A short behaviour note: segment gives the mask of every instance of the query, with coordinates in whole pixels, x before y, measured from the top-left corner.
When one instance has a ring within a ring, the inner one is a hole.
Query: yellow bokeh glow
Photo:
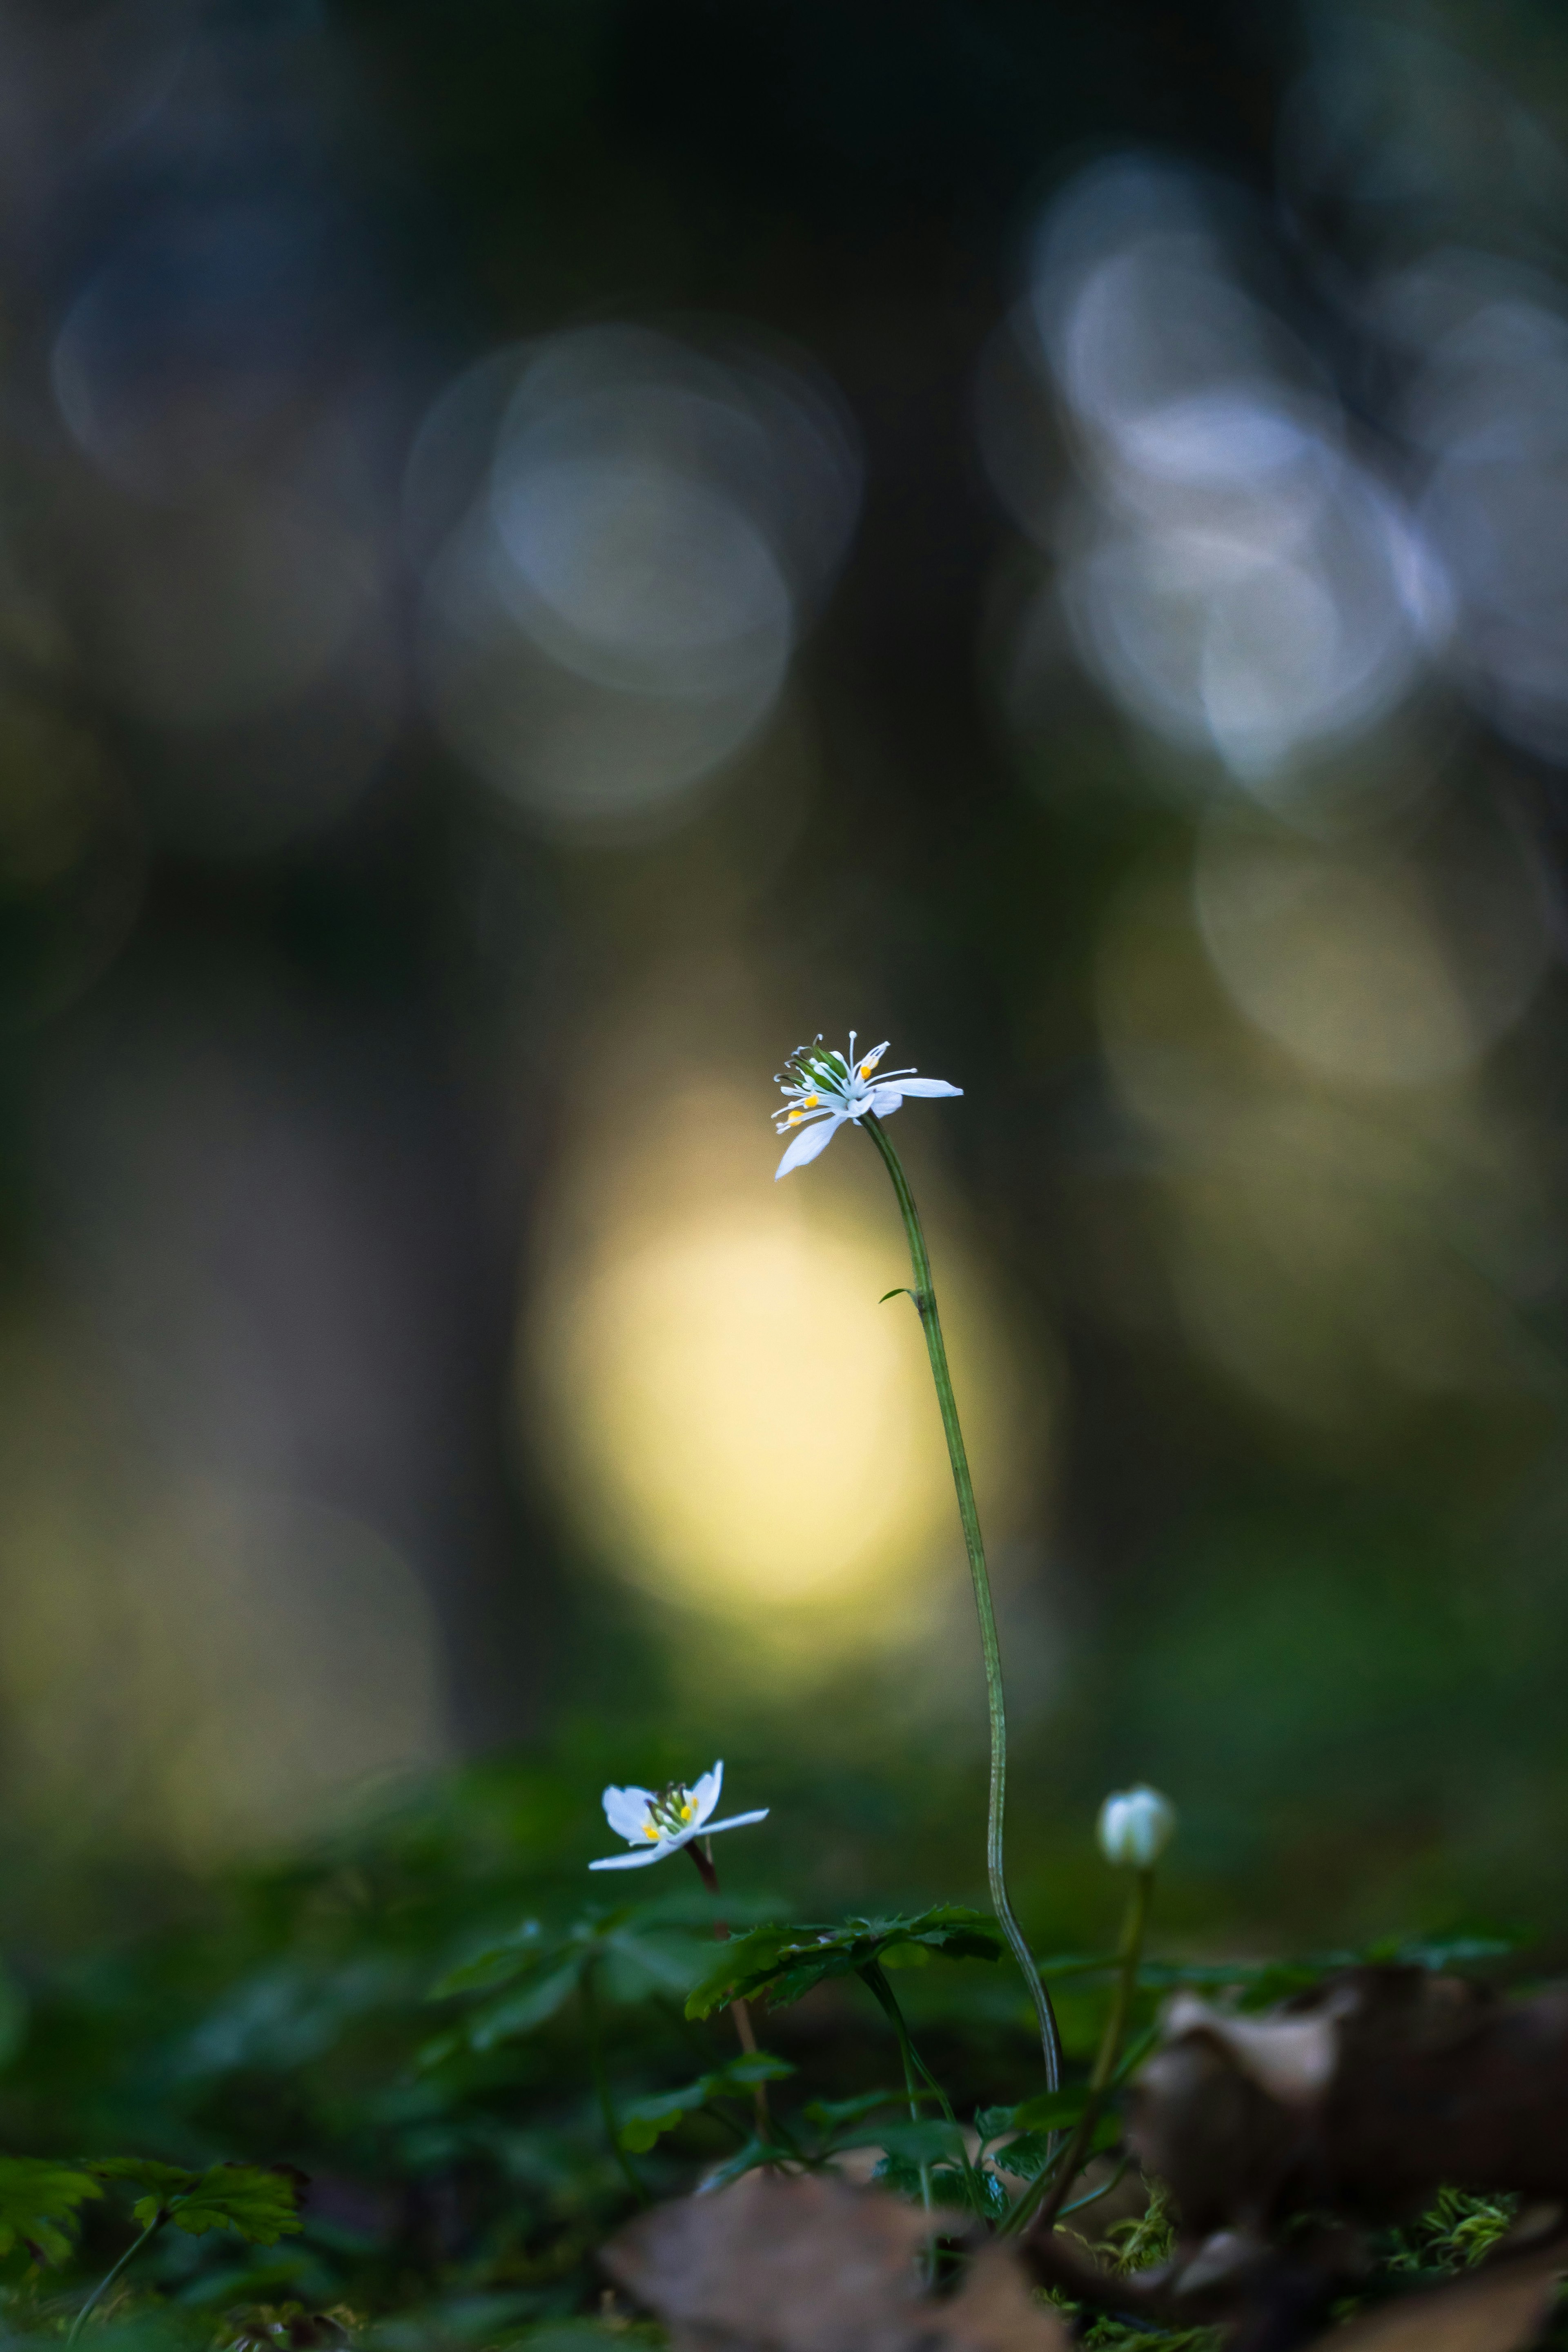
[[[583,1299],[562,1370],[590,1453],[602,1449],[630,1567],[698,1601],[752,1609],[766,1601],[795,1601],[849,1579],[859,1585],[925,1543],[942,1492],[932,1446],[911,1442],[929,1416],[908,1378],[909,1353],[892,1311],[877,1312],[877,1284],[889,1255],[845,1236],[815,1236],[789,1220],[734,1215],[676,1227],[626,1263],[605,1270]]]
[[[528,1395],[546,1431],[545,1459],[567,1513],[613,1571],[664,1599],[784,1645],[830,1654],[868,1638],[868,1624],[905,1625],[963,1559],[951,1479],[920,1326],[908,1299],[879,1300],[909,1273],[896,1206],[864,1140],[848,1133],[807,1177],[775,1187],[770,1179],[777,1148],[749,1097],[710,1088],[664,1129],[672,1149],[621,1130],[618,1184],[564,1169],[559,1198],[571,1203],[574,1235],[547,1266],[527,1331]],[[1006,1341],[947,1234],[934,1235],[939,1281],[982,1497],[994,1534],[1016,1521],[1016,1389]]]

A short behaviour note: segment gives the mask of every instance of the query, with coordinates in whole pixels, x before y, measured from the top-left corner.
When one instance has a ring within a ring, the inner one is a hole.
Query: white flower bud
[[[1100,1813],[1097,1831],[1099,1843],[1108,1861],[1114,1865],[1147,1870],[1156,1864],[1175,1832],[1176,1814],[1170,1801],[1152,1788],[1141,1784],[1128,1790],[1114,1792],[1105,1800]]]

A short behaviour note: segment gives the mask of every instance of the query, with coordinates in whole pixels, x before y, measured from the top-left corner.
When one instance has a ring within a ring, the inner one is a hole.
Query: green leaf
[[[912,1916],[880,1919],[852,1918],[837,1927],[763,1925],[725,1946],[721,1958],[687,1999],[687,2015],[701,2019],[737,1998],[752,1998],[764,1991],[774,2008],[788,2005],[826,1979],[858,1971],[880,1962],[889,1949],[937,1951],[952,1958],[998,1958],[1003,1948],[1000,1933],[990,1916],[963,1906],[944,1905]]]
[[[794,2063],[773,2053],[759,2051],[743,2054],[704,2079],[718,2088],[750,2087],[759,2083],[787,2079],[798,2071]]]
[[[603,1987],[608,1999],[625,2006],[646,2000],[655,1991],[685,1998],[710,1958],[712,1943],[688,1933],[655,1935],[644,1931],[622,1928],[603,1939],[606,1963]]]
[[[102,2194],[101,2189],[88,2170],[45,2159],[0,2157],[0,2255],[10,2252],[19,2241],[36,2249],[47,2261],[60,2262],[71,2252],[71,2232],[81,2204]]]
[[[992,2160],[999,2168],[1026,2182],[1034,2181],[1044,2168],[1050,2157],[1052,2136],[1049,2132],[1027,2131],[1021,2133],[994,2153]]]
[[[99,2179],[125,2180],[152,2190],[165,2199],[180,2194],[195,2186],[200,2177],[197,2173],[154,2159],[134,2157],[94,2160],[88,2168]]]
[[[973,2204],[977,2191],[979,2204],[988,2219],[1000,2220],[1009,2211],[1011,2201],[1004,2186],[991,2171],[972,2171],[960,2177],[970,2192],[970,2201]]]
[[[553,2017],[576,1990],[584,1964],[583,1956],[575,1956],[550,1974],[480,2010],[468,2026],[467,2039],[471,2049],[483,2053],[504,2042],[526,2034]]]
[[[859,2122],[879,2109],[895,2105],[907,2105],[909,2095],[905,2092],[872,2091],[840,2101],[811,2100],[803,2109],[805,2118],[823,2132],[829,2134]],[[917,2097],[933,2097],[935,2093],[919,2092]]]
[[[974,2128],[984,2145],[1015,2129],[1015,2106],[994,2105],[975,2110]]]
[[[301,2227],[297,2210],[298,2191],[304,2179],[291,2166],[263,2168],[237,2163],[219,2163],[200,2174],[151,2158],[121,2158],[98,2160],[89,2168],[104,2179],[125,2180],[152,2191],[132,2205],[133,2217],[146,2229],[163,2214],[189,2234],[199,2235],[217,2227],[231,2227],[249,2242],[268,2245]]]
[[[673,2092],[648,2096],[630,2104],[623,2112],[617,2135],[622,2146],[631,2153],[646,2153],[653,2147],[660,2136],[678,2127],[688,2113],[704,2105],[700,2083]]]
[[[415,2066],[421,2072],[431,2071],[444,2064],[459,2053],[468,2048],[468,2037],[466,2030],[459,2028],[442,2034],[419,2046],[415,2054]]]
[[[91,2171],[102,2179],[126,2181],[151,2191],[132,2203],[132,2217],[144,2229],[150,2228],[174,2200],[195,2188],[201,2176],[185,2168],[150,2158],[132,2157],[103,2159],[92,2163]]]
[[[303,2226],[298,2210],[298,2196],[303,2177],[289,2167],[268,2168],[224,2162],[207,2168],[172,2205],[164,2200],[171,2221],[181,2230],[195,2236],[220,2227],[231,2228],[249,2242],[271,2246],[283,2234],[299,2231]]]
[[[868,1923],[877,1931],[879,1946],[903,1939],[930,1948],[953,1958],[973,1958],[994,1961],[1005,1948],[1001,1933],[993,1916],[963,1905],[938,1905],[909,1920]]]
[[[677,2090],[649,2095],[632,2103],[624,2110],[618,2134],[622,2145],[633,2153],[647,2153],[661,2135],[677,2127],[689,2114],[697,2112],[719,2096],[744,2095],[759,2083],[784,2079],[796,2071],[790,2063],[765,2053],[748,2053]]]
[[[919,2121],[897,2120],[866,2127],[853,2134],[846,2134],[837,2144],[841,2147],[870,2146],[883,2148],[889,2154],[916,2165],[962,2161],[963,2151],[963,2135],[957,2126],[940,2118]]]
[[[923,2187],[929,2187],[932,2203],[939,2207],[974,2210],[974,2200],[970,2179],[961,2168],[946,2163],[927,2168],[923,2184],[921,2166],[900,2156],[889,2154],[879,2162],[871,2175],[873,2181],[913,2199],[920,2197]],[[1007,2199],[994,2180],[987,2186],[999,2193],[999,2204],[994,2208],[986,2197],[986,2210],[1003,2212],[1007,2208]]]
[[[813,1930],[770,1926],[760,1926],[724,1945],[721,1956],[687,1998],[686,2013],[689,2018],[702,2019],[742,1992],[757,1990],[771,1982],[784,1966],[802,1963],[819,1939]]]
[[[1012,2110],[1011,2128],[1017,2131],[1069,2128],[1080,2119],[1088,2105],[1089,2092],[1087,2084],[1080,2084],[1041,2095],[1019,2104]]]
[[[697,2193],[704,2195],[717,2192],[752,2169],[790,2160],[789,2151],[754,2134],[733,2156],[703,2178]]]
[[[508,1936],[489,1946],[447,1972],[431,1989],[426,1999],[436,2000],[461,1992],[491,1989],[538,1965],[552,1948],[537,1919],[526,1919]]]

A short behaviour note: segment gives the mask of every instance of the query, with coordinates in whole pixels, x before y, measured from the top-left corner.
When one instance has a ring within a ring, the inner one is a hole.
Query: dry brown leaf
[[[681,2200],[638,2217],[609,2242],[600,2259],[615,2280],[668,2324],[675,2347],[767,2346],[787,2352],[901,2352],[910,2335],[910,2309],[921,2292],[914,2255],[930,2232],[924,2215],[888,2196],[817,2176],[793,2179],[756,2170],[723,2191]]]
[[[1351,1969],[1268,2018],[1234,2018],[1185,1996],[1167,2012],[1167,2041],[1132,2084],[1127,2139],[1142,2168],[1168,2183],[1184,2242],[1237,2230],[1274,2238],[1293,2213],[1327,2212],[1358,2224],[1409,2219],[1446,2187],[1553,2200],[1568,2199],[1568,2141],[1561,2124],[1568,2091],[1568,1992],[1559,1990],[1523,2000],[1498,2000],[1475,1985],[1410,1966]]]
[[[1362,2314],[1318,2339],[1308,2352],[1521,2352],[1537,2342],[1552,2308],[1565,2257],[1561,2246],[1552,2253],[1507,2259],[1474,2274],[1433,2290],[1415,2293]]]
[[[1006,2248],[995,2244],[984,2250],[976,2258],[963,2289],[948,2305],[928,2308],[919,2315],[923,2323],[941,2317],[942,2333],[921,2336],[922,2345],[929,2343],[932,2352],[1069,2352],[1070,2339],[1059,2316],[1037,2300],[1015,2255]]]
[[[616,2284],[667,2322],[674,2352],[1067,2352],[1068,2337],[1054,2314],[1036,2302],[1012,2253],[995,2247],[982,2253],[962,2292],[946,2304],[922,2293],[915,2257],[933,2226],[923,2214],[887,2195],[820,2176],[792,2178],[758,2171],[721,2192],[679,2200],[638,2217],[610,2242],[599,2257]]]

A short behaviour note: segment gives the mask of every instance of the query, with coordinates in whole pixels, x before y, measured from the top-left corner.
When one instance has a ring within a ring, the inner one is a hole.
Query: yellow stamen
[[[792,1108],[788,1113],[786,1118],[786,1124],[798,1124],[805,1115],[801,1108],[797,1107]]]
[[[651,1842],[658,1842],[658,1831],[652,1823],[645,1824],[644,1834]]]
[[[820,1098],[817,1095],[812,1094],[802,1098],[801,1110],[817,1107]]]
[[[691,1804],[689,1802],[682,1805],[680,1809],[680,1817],[683,1822],[691,1820],[693,1809]]]

